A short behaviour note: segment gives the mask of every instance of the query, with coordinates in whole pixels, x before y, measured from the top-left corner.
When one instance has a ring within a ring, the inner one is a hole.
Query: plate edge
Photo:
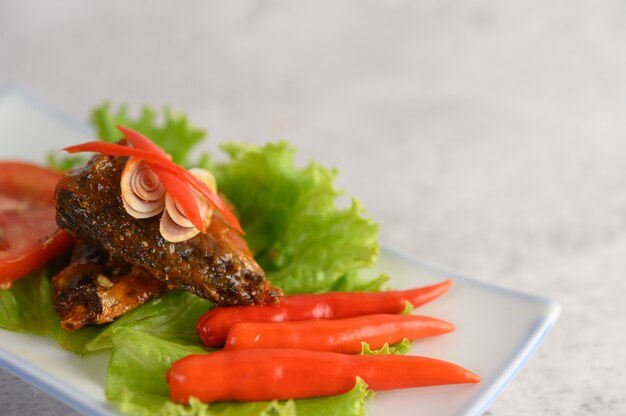
[[[543,342],[558,319],[561,311],[561,306],[558,302],[547,299],[547,311],[544,317],[538,322],[538,326],[530,340],[518,348],[515,358],[507,368],[505,368],[493,383],[492,392],[485,396],[474,401],[463,415],[469,416],[480,415],[484,413],[488,408],[510,383],[516,378],[519,373]]]
[[[59,383],[45,371],[33,365],[0,346],[0,367],[10,373],[38,389],[50,397],[83,414],[103,416],[118,416],[120,413],[114,413],[112,409],[107,409],[108,403],[93,402],[89,400],[85,400],[80,394],[62,386],[65,386]],[[0,328],[0,333],[5,332],[13,332]]]

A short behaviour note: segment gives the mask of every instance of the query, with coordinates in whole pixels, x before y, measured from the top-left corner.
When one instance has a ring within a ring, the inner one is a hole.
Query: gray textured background
[[[340,169],[339,185],[360,198],[381,227],[382,240],[413,254],[497,284],[557,299],[563,306],[562,318],[526,367],[486,413],[493,415],[620,415],[626,413],[626,336],[621,333],[626,326],[626,147],[626,3],[619,1],[356,1],[238,1],[220,2],[58,1],[49,3],[0,0],[0,84],[16,80],[32,87],[65,112],[83,120],[89,107],[107,97],[134,103],[170,104],[189,113],[194,120],[210,129],[213,143],[232,138],[256,142],[286,138],[299,147],[302,160],[313,158]],[[0,372],[1,414],[66,415],[69,410],[6,373]]]

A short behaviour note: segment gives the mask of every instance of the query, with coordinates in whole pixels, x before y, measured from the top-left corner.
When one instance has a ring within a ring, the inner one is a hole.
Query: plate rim
[[[87,396],[83,396],[77,391],[71,389],[69,385],[60,382],[41,368],[21,358],[6,350],[0,346],[0,367],[10,373],[19,378],[56,400],[64,404],[82,414],[88,415],[107,416],[119,416],[120,412],[114,412],[107,403],[94,402]],[[37,336],[33,334],[21,333],[18,334],[29,336]],[[0,328],[0,333],[10,331]],[[51,338],[50,341],[54,342]]]
[[[487,282],[440,265],[434,262],[424,260],[392,245],[381,243],[381,252],[389,255],[398,257],[432,274],[444,274],[457,281],[462,281],[467,284],[479,286],[488,290],[493,290],[508,296],[533,301],[542,306],[544,310],[541,316],[533,325],[533,329],[529,335],[512,353],[512,358],[497,374],[485,393],[472,399],[464,411],[464,415],[482,415],[508,385],[513,381],[542,343],[558,320],[562,309],[561,304],[552,298],[530,294]]]

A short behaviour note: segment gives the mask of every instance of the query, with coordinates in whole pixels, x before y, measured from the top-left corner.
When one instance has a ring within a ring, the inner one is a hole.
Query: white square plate
[[[368,405],[368,415],[480,415],[520,370],[542,341],[559,316],[560,306],[554,301],[505,289],[445,271],[386,247],[382,251],[377,269],[392,276],[392,285],[397,288],[409,288],[433,283],[449,278],[453,278],[453,287],[441,298],[420,308],[419,313],[451,321],[457,328],[453,333],[415,342],[410,354],[429,356],[453,362],[467,368],[481,376],[482,380],[480,384],[421,388],[378,393]],[[0,330],[0,366],[81,412],[92,415],[116,415],[117,411],[105,399],[104,391],[109,353],[103,352],[83,357],[78,357],[61,349],[50,339]],[[0,159],[18,159],[42,162],[48,150],[87,140],[90,134],[87,128],[46,105],[32,94],[19,87],[13,87],[0,94]]]

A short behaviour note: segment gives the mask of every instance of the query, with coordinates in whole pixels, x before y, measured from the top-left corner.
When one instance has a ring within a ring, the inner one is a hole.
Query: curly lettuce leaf
[[[359,270],[372,266],[378,254],[377,224],[363,216],[363,210],[357,199],[352,199],[351,205],[345,209],[338,208],[337,199],[341,194],[332,185],[337,171],[327,169],[312,162],[300,170],[294,163],[295,149],[282,142],[261,147],[231,143],[221,146],[231,160],[213,167],[219,187],[236,206],[247,234],[247,240],[257,259],[271,281],[289,294],[331,291],[336,285],[349,290],[349,281],[357,278]],[[372,288],[379,289],[385,278],[380,278]]]
[[[197,353],[204,353],[205,349],[195,346],[186,346],[176,343],[160,339],[132,329],[122,327],[114,331],[112,339],[113,343],[113,351],[109,365],[106,389],[106,395],[109,400],[120,404],[121,409],[124,413],[135,414],[153,414],[160,409],[167,400],[169,393],[165,377],[167,371],[173,362],[187,355]]]
[[[123,136],[115,126],[122,125],[140,132],[149,138],[166,152],[171,155],[174,162],[180,165],[186,166],[191,165],[190,152],[193,147],[204,139],[206,132],[202,129],[192,125],[184,114],[176,114],[167,106],[161,112],[149,106],[143,106],[138,116],[134,117],[130,114],[128,106],[124,104],[118,107],[116,111],[112,109],[110,102],[105,102],[92,110],[91,121],[100,140],[108,142],[118,141]]]
[[[102,332],[86,343],[84,349],[89,352],[113,347],[112,336],[118,328],[128,328],[146,333],[159,338],[184,345],[201,345],[194,325],[200,316],[211,307],[212,303],[187,292],[177,291],[172,291],[150,301],[140,307],[129,312],[117,319],[112,323],[104,327]]]
[[[185,406],[169,401],[164,404],[163,408],[157,412],[157,416],[258,416],[298,416],[295,404],[293,401],[280,402],[276,401],[266,402],[258,402],[238,403],[234,406],[229,403],[220,403],[209,405],[205,404],[194,398],[191,398],[189,406]]]
[[[411,341],[405,337],[403,340],[398,343],[390,345],[386,343],[380,348],[373,351],[366,342],[361,342],[362,349],[359,355],[375,355],[398,354],[406,354],[410,351],[411,345]]]
[[[50,283],[48,276],[48,268],[42,268],[14,282],[10,290],[0,290],[0,327],[15,332],[25,332],[40,335],[50,335],[57,320],[52,305]]]
[[[405,301],[405,306],[403,310],[400,314],[405,315],[407,315],[412,313],[414,309],[413,305],[408,301]]]
[[[25,326],[23,323],[23,318],[20,307],[14,292],[13,291],[14,287],[10,290],[0,290],[0,328],[15,332],[25,332]],[[27,279],[26,277],[22,279]]]
[[[371,396],[362,380],[357,380],[355,387],[348,393],[332,397],[297,400],[257,402],[223,402],[211,404],[204,404],[193,400],[189,406],[183,406],[170,401],[165,375],[173,362],[187,355],[197,353],[207,353],[204,349],[194,346],[186,346],[168,341],[128,328],[118,328],[113,333],[113,352],[109,368],[106,393],[108,399],[118,404],[122,412],[135,415],[160,415],[164,416],[185,415],[226,416],[235,415],[248,416],[259,415],[286,416],[297,415],[301,416],[330,415],[360,416],[364,414],[364,404]]]
[[[61,328],[60,321],[52,305],[52,296],[50,278],[51,271],[49,267],[45,267],[13,282],[12,289],[0,291],[0,327],[15,332],[23,332],[37,335],[53,337],[63,348],[78,354],[83,354],[85,350],[85,344],[102,331],[104,327],[89,327],[70,333]]]
[[[327,397],[281,401],[251,402],[221,402],[208,405],[194,399],[190,400],[190,406],[184,406],[168,401],[162,410],[158,412],[158,416],[184,416],[188,415],[217,416],[315,416],[323,415],[334,416],[364,416],[366,403],[374,396],[373,391],[367,389],[366,383],[361,379],[357,377],[354,388],[345,394]]]
[[[89,326],[73,332],[66,331],[61,328],[60,321],[52,305],[52,298],[49,268],[44,268],[16,281],[11,289],[0,291],[0,327],[15,332],[22,332],[53,337],[63,348],[80,355],[90,352],[112,347],[112,334],[118,328],[129,328],[184,345],[200,344],[195,328],[195,323],[202,314],[207,311],[212,304],[208,301],[186,292],[172,291],[129,312],[108,325]]]
[[[52,150],[48,152],[46,158],[46,162],[49,167],[60,172],[66,172],[73,169],[83,166],[87,162],[88,158],[83,155],[66,155],[62,154],[59,150]]]
[[[388,287],[389,280],[390,280],[389,276],[385,274],[381,274],[376,277],[367,276],[362,270],[355,270],[343,276],[334,283],[332,287],[328,289],[328,291],[341,292],[372,292],[381,291]]]
[[[186,115],[173,112],[168,106],[160,110],[144,105],[134,117],[129,110],[128,105],[123,104],[114,109],[108,101],[92,109],[90,120],[98,139],[107,142],[116,142],[124,136],[115,126],[122,125],[142,133],[172,156],[172,160],[176,163],[187,167],[200,163],[205,163],[206,155],[201,156],[199,161],[193,162],[190,157],[191,149],[205,138],[206,132],[202,129],[190,123]],[[50,151],[47,156],[47,163],[51,167],[62,172],[85,165],[87,157],[80,155],[67,155],[61,154],[57,151]]]

